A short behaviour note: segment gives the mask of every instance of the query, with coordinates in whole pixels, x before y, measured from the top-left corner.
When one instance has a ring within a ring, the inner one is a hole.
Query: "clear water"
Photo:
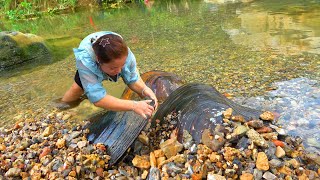
[[[0,125],[10,125],[15,121],[14,117],[20,114],[24,114],[39,108],[49,108],[51,100],[62,96],[72,83],[75,70],[75,63],[72,51],[85,36],[97,30],[110,30],[121,34],[124,38],[136,56],[139,68],[141,73],[152,70],[162,70],[176,73],[188,82],[198,82],[210,84],[217,88],[220,92],[232,97],[239,97],[250,98],[268,96],[268,91],[274,87],[273,83],[285,81],[297,78],[306,78],[319,83],[320,73],[320,8],[319,1],[303,1],[297,0],[285,1],[254,1],[250,3],[240,3],[232,4],[207,1],[182,1],[173,2],[157,1],[152,5],[137,4],[122,10],[102,11],[90,9],[72,14],[54,16],[25,21],[15,22],[1,21],[1,30],[15,30],[32,33],[43,37],[55,56],[55,60],[47,65],[27,66],[11,72],[1,73],[0,82]],[[99,110],[87,101],[71,111],[74,113],[73,120],[78,121]],[[125,86],[120,82],[116,84],[106,83],[107,92],[119,98]],[[320,106],[318,100],[315,105],[306,103],[306,111],[313,112]],[[299,134],[305,133],[302,129],[294,133]],[[89,23],[92,18],[96,28]],[[315,139],[318,144],[320,139]],[[314,119],[306,119],[313,122]]]

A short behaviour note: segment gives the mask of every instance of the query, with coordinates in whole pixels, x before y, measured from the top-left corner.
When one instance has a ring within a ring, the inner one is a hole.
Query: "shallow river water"
[[[253,108],[276,111],[281,115],[279,121],[290,134],[302,136],[311,147],[319,147],[320,141],[320,111],[319,89],[320,69],[320,5],[315,1],[304,1],[292,0],[285,3],[274,1],[260,1],[248,3],[227,4],[216,1],[186,1],[164,2],[145,5],[136,4],[129,8],[121,10],[99,11],[93,9],[70,14],[46,17],[27,21],[13,22],[2,21],[0,26],[1,30],[16,30],[35,34],[44,38],[47,44],[52,50],[55,60],[48,64],[22,68],[1,74],[0,81],[0,125],[12,125],[16,117],[40,108],[50,108],[50,102],[54,99],[62,96],[72,83],[75,70],[75,63],[72,51],[85,36],[97,30],[109,30],[120,33],[124,38],[135,55],[141,73],[152,70],[162,70],[176,73],[188,82],[198,82],[210,84],[229,97],[240,103]],[[85,100],[79,107],[72,110],[74,121],[80,121],[89,115],[100,110]],[[120,97],[124,87],[123,83],[105,83],[108,93]],[[90,23],[91,18],[95,24]]]

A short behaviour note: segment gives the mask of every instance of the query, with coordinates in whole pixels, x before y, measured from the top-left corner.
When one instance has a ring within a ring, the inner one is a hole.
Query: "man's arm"
[[[133,111],[141,116],[146,119],[147,117],[151,117],[152,114],[154,110],[154,108],[148,104],[149,102],[150,104],[151,100],[139,101],[125,100],[114,97],[110,95],[106,95],[105,97],[98,101],[94,103],[95,106],[110,110],[115,111]]]
[[[157,97],[156,96],[152,90],[147,86],[146,85],[141,78],[140,76],[139,79],[135,82],[131,84],[128,85],[129,88],[135,92],[141,97],[143,98],[148,97],[154,100],[155,102],[155,107],[159,106],[158,105]]]

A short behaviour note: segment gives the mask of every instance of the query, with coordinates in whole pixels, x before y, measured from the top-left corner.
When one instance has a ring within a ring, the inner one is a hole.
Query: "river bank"
[[[180,115],[173,112],[166,117],[164,123],[160,125],[158,120],[156,127],[150,127],[150,123],[146,126],[125,156],[114,166],[108,166],[109,157],[106,153],[107,147],[101,144],[90,144],[87,140],[88,129],[84,128],[88,122],[79,122],[72,125],[68,120],[73,114],[67,111],[61,112],[54,110],[40,110],[16,117],[17,122],[10,129],[0,128],[0,150],[1,154],[0,159],[2,178],[44,179],[81,179],[85,178],[92,179],[161,179],[213,179],[275,179],[279,178],[286,179],[315,179],[320,177],[320,155],[306,152],[303,147],[301,139],[284,135],[275,125],[267,126],[274,118],[271,113],[264,113],[259,120],[254,120],[246,123],[239,117],[232,116],[232,110],[230,109],[224,112],[224,123],[213,130],[216,135],[212,136],[211,132],[205,131],[202,136],[203,144],[195,145],[189,133],[185,132],[182,143],[177,142],[175,126]],[[217,148],[215,144],[211,144],[211,140],[217,140],[221,146]]]

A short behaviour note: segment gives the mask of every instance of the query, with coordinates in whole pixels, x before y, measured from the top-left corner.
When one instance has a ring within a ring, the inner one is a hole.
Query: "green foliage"
[[[13,20],[22,19],[37,16],[44,13],[53,14],[58,12],[62,10],[70,9],[74,9],[77,5],[78,0],[49,0],[51,1],[43,0],[25,0],[21,2],[22,1],[14,0],[0,0],[0,15],[4,15],[7,18]]]
[[[41,14],[47,14],[51,15],[63,12],[70,10],[74,10],[78,5],[78,0],[22,0],[24,1],[18,0],[0,0],[0,16],[4,16],[11,20],[15,20],[28,18],[38,16]],[[133,0],[90,0],[93,4],[98,2],[101,7],[105,9],[118,9],[123,7],[127,7],[127,3],[135,2]],[[141,4],[144,0],[138,0]]]
[[[33,4],[25,0],[24,1],[18,4],[16,8],[10,9],[6,11],[5,12],[6,17],[12,20],[20,19],[28,16],[37,14],[37,11],[33,8]],[[7,1],[3,2],[8,4],[6,4],[9,8],[12,2],[13,1]]]

